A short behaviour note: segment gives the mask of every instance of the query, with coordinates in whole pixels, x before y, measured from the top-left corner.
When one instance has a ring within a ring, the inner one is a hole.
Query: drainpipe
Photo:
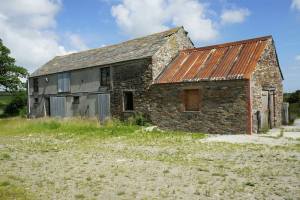
[[[29,88],[30,90],[29,83],[29,76],[27,76],[27,117],[29,118],[31,110],[30,109],[30,93]]]

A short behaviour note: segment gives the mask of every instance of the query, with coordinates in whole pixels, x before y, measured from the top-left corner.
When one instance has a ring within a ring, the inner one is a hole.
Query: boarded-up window
[[[70,74],[69,72],[65,72],[63,73],[59,73],[58,76],[58,92],[70,92]]]
[[[33,86],[34,92],[38,92],[39,88],[38,83],[38,78],[34,78],[33,81]]]
[[[128,91],[124,92],[124,103],[123,101],[124,105],[124,110],[126,111],[130,111],[134,110],[133,105],[133,92],[131,91]]]
[[[184,99],[185,111],[199,111],[200,109],[200,93],[199,89],[189,89],[184,91]]]
[[[106,68],[101,68],[100,71],[100,86],[109,87],[110,85],[110,68],[108,67],[104,67]]]

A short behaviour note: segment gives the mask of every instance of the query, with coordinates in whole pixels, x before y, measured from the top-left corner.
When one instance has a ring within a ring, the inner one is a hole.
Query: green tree
[[[288,102],[292,104],[293,103],[300,103],[300,90],[298,90],[290,94],[289,99],[288,97]]]
[[[10,52],[10,51],[7,47],[3,45],[1,38],[0,40],[0,88],[7,90],[5,91],[13,92],[24,88],[24,84],[22,82],[20,78],[24,78],[26,77],[28,73],[26,69],[22,67],[15,65],[15,59],[9,56]]]

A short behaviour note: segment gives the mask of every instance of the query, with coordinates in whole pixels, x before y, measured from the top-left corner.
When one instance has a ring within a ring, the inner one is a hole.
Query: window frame
[[[100,68],[100,87],[106,87],[110,88],[111,86],[111,68],[109,67],[104,67]],[[105,78],[105,82],[104,80]]]
[[[183,90],[183,94],[184,94],[183,98],[184,112],[199,112],[201,109],[201,103],[202,97],[201,90],[197,88],[187,88]],[[188,108],[190,105],[188,105],[190,100],[188,99],[189,95],[194,95],[196,94],[198,95],[197,98],[196,102],[198,102],[197,107],[196,109]],[[193,92],[192,91],[196,93],[192,94],[189,92]]]
[[[134,91],[130,90],[127,90],[123,91],[122,99],[123,107],[123,112],[133,112],[135,111],[134,104]],[[127,108],[126,104],[125,100],[126,102],[126,93],[131,93],[132,97],[132,107],[131,111],[130,109],[125,109]]]
[[[67,93],[71,91],[71,73],[69,72],[62,72],[57,74],[57,92],[60,93]],[[67,86],[67,88],[65,88],[65,83]],[[60,87],[62,84],[62,90]],[[67,85],[66,83],[67,80]],[[60,82],[61,81],[63,82]]]
[[[72,104],[76,104],[74,105],[80,104],[80,96],[73,96],[73,99]]]
[[[38,93],[39,91],[39,79],[37,78],[33,78],[33,92]]]

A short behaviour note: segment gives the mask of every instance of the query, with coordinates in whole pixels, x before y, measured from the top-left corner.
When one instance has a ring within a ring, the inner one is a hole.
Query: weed
[[[86,197],[82,194],[77,194],[76,196],[75,194],[75,199],[84,199]]]
[[[0,156],[0,160],[7,160],[11,159],[11,156],[7,153],[2,153]]]
[[[10,185],[10,182],[8,181],[4,181],[0,183],[0,186],[6,186]]]
[[[204,168],[199,168],[201,167],[197,168],[198,171],[209,172],[209,170]]]
[[[246,182],[245,185],[248,186],[254,187],[255,185],[255,183],[250,182]]]
[[[124,195],[126,193],[123,191],[121,191],[116,194],[119,196]]]
[[[216,176],[225,177],[227,176],[227,174],[221,173],[212,173],[212,176]]]
[[[22,200],[35,199],[35,198],[32,194],[27,192],[24,188],[20,186],[15,186],[17,185],[13,184],[7,180],[1,181],[2,177],[0,180],[0,199],[15,199]]]
[[[105,175],[102,174],[98,176],[101,178],[105,178]]]

